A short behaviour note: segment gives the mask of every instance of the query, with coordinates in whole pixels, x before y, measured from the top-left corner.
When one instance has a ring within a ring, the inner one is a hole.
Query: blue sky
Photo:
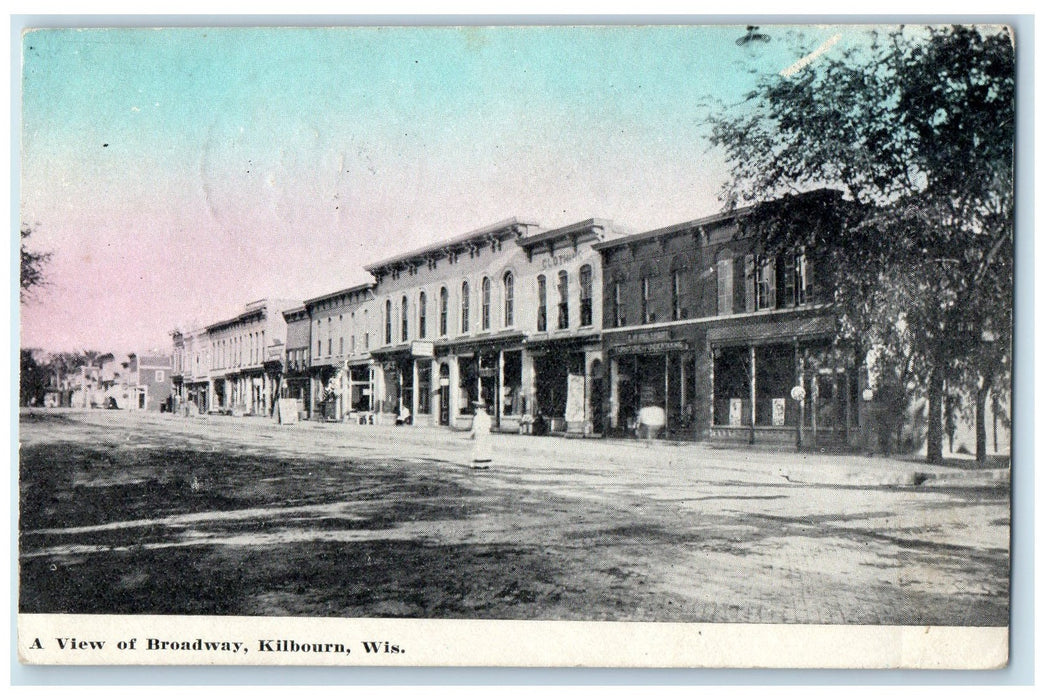
[[[735,45],[743,26],[609,27],[269,29],[50,30],[27,33],[23,39],[22,219],[33,225],[35,246],[55,253],[49,271],[53,284],[22,311],[22,346],[127,350],[166,346],[170,329],[231,314],[242,303],[266,296],[305,298],[365,280],[362,264],[511,216],[533,218],[548,228],[599,215],[639,232],[716,212],[726,169],[708,146],[701,120],[709,100],[738,101],[759,72],[777,72],[840,31],[839,51],[859,30],[807,26],[800,41],[788,27],[762,27],[774,40],[745,49]]]

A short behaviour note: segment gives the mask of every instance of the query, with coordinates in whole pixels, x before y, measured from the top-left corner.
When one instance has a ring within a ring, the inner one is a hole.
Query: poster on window
[[[786,399],[782,398],[772,398],[772,426],[783,426],[785,422]]]
[[[569,374],[567,378],[567,398],[565,412],[565,419],[568,423],[577,422],[581,422],[585,420],[585,376],[577,374]]]
[[[729,401],[729,426],[740,426],[742,423],[742,411],[743,403],[742,399],[736,398],[731,398]]]

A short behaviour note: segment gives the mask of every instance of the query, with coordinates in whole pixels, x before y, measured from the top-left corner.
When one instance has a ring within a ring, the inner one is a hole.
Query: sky
[[[834,27],[762,27],[773,40],[739,48],[740,26],[592,27],[208,28],[40,30],[22,36],[21,220],[32,228],[30,248],[53,253],[45,272],[50,284],[21,306],[21,347],[124,352],[170,348],[169,332],[232,317],[248,302],[262,298],[309,298],[369,280],[363,265],[516,215],[550,228],[593,217],[609,218],[635,233],[716,213],[728,168],[709,143],[704,118],[711,102],[738,103],[760,74],[778,72],[839,33],[827,52],[840,51],[863,30]]]

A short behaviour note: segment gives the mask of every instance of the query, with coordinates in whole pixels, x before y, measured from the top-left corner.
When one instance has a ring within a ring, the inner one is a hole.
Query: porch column
[[[456,355],[450,354],[447,359],[449,367],[449,389],[448,393],[449,399],[448,419],[451,427],[454,427],[456,418],[459,413],[460,395],[460,376],[459,359]]]
[[[498,428],[500,427],[504,387],[504,351],[502,347],[498,352],[498,380],[495,388],[494,397],[495,407],[494,412],[496,423]]]
[[[811,418],[811,436],[813,448],[816,448],[818,436],[818,419],[817,421],[819,388],[818,381],[818,372],[814,371],[812,378],[811,395],[812,399],[811,404],[812,413]]]
[[[709,343],[708,352],[710,357],[709,368],[710,366],[709,377],[709,414],[710,418],[709,427],[709,431],[714,428],[715,422],[715,361],[714,352]],[[696,360],[696,367],[697,373],[694,377],[699,378],[699,353]]]
[[[413,385],[411,407],[410,406],[412,424],[416,425],[417,421],[419,402],[419,393],[420,389],[418,379],[419,379],[418,362],[423,360],[413,359],[411,364],[412,366],[412,387]]]
[[[751,345],[749,349],[750,379],[750,418],[751,422],[749,443],[753,445],[755,441],[756,409],[756,355],[755,346]]]
[[[613,355],[609,360],[609,409],[610,427],[614,429],[618,428],[619,402],[619,371],[618,358]]]
[[[805,420],[805,410],[806,402],[805,397],[799,402],[799,409],[798,424],[796,440],[796,446],[798,450],[802,450],[804,424]],[[797,380],[797,385],[804,389],[805,385],[804,381],[805,377],[804,368],[804,358],[800,356],[799,350],[796,343],[795,349]]]

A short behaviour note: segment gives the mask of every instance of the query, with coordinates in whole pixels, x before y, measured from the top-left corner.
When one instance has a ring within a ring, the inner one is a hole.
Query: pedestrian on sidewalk
[[[471,436],[473,443],[471,465],[473,469],[488,469],[492,460],[492,455],[490,443],[490,436],[492,428],[492,421],[486,410],[485,403],[478,400],[475,404],[475,414],[473,418]]]

